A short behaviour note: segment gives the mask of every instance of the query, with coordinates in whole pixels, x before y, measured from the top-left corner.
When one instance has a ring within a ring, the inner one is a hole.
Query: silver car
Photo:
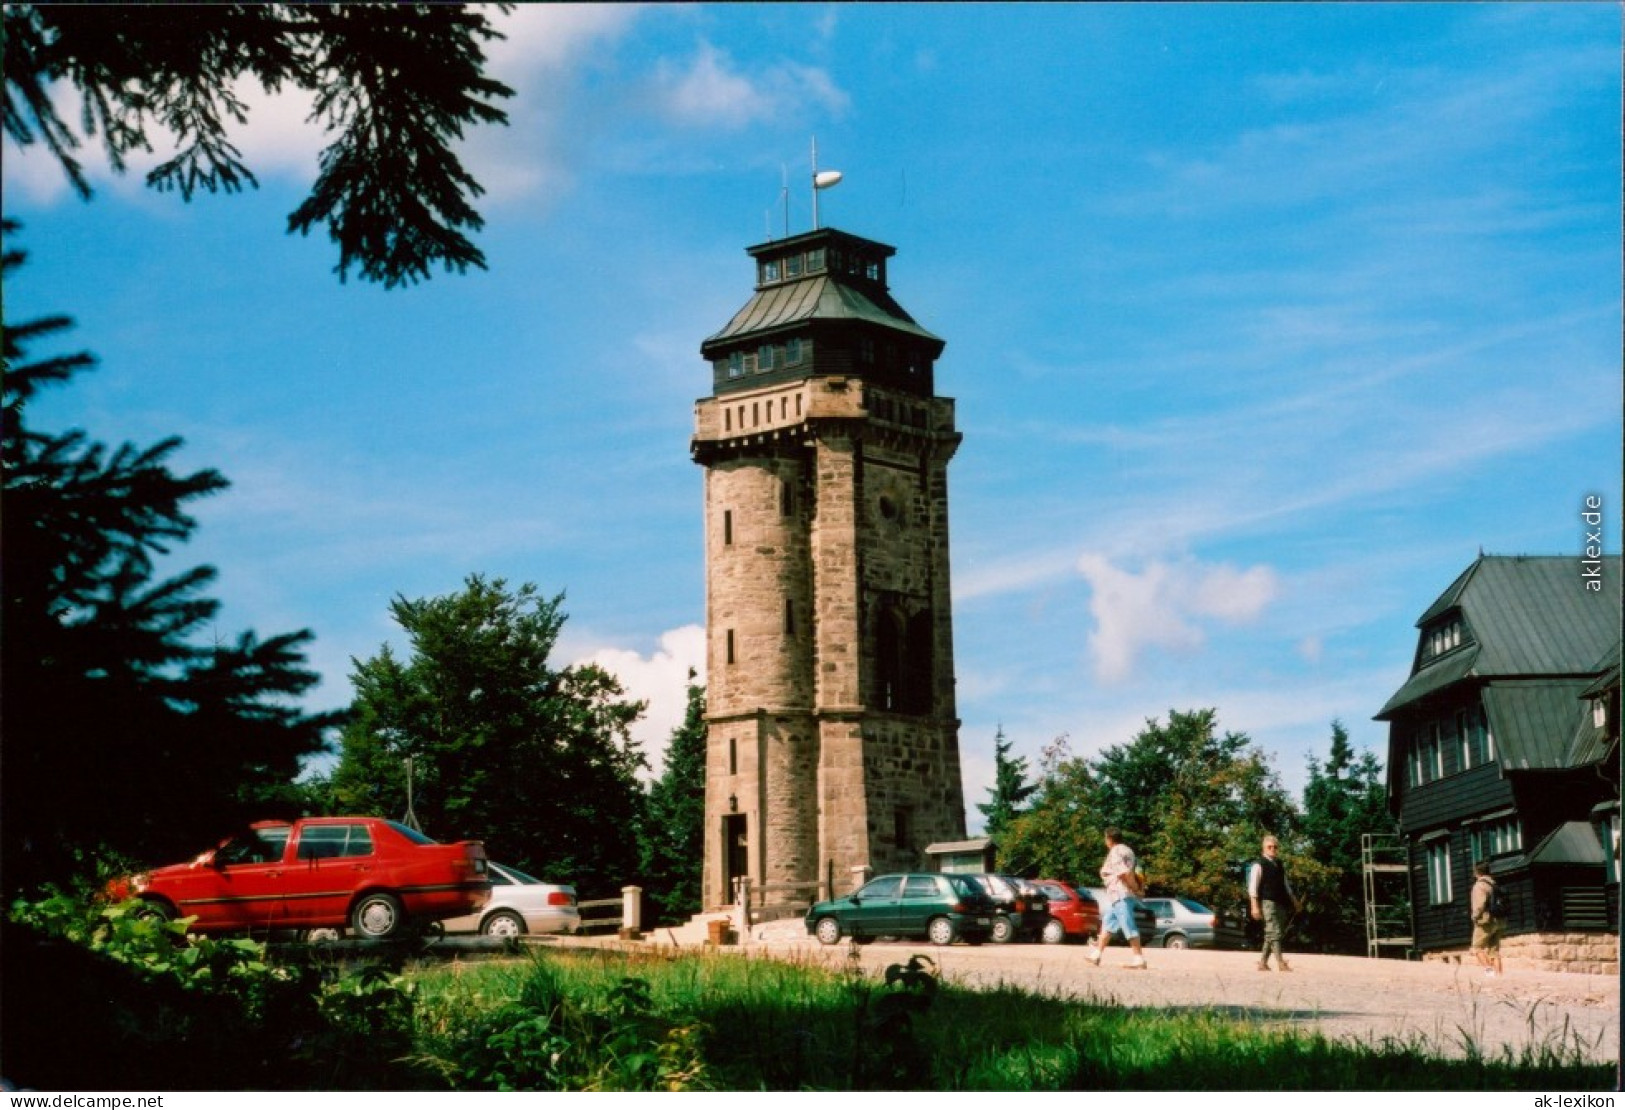
[[[442,923],[445,933],[474,932],[489,936],[506,937],[528,934],[577,933],[582,925],[573,886],[546,883],[506,865],[490,862],[488,868],[492,896],[479,913],[446,920]]]
[[[1166,948],[1240,948],[1244,946],[1244,928],[1204,905],[1184,897],[1147,897],[1141,900],[1155,914],[1160,945]]]

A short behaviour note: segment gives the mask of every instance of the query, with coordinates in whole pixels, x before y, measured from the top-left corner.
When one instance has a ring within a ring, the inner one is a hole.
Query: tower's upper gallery
[[[933,364],[946,344],[917,323],[889,294],[886,278],[887,261],[895,252],[893,247],[832,229],[822,229],[748,248],[757,268],[755,293],[724,328],[703,342],[700,353],[713,363],[716,393],[751,389],[785,380],[826,375],[854,375],[927,396],[933,391]]]

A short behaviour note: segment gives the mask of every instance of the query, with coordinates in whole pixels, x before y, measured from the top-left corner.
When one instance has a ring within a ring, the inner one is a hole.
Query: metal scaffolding
[[[1408,854],[1404,840],[1396,834],[1362,834],[1361,843],[1367,950],[1370,958],[1380,957],[1383,947],[1409,949],[1414,945],[1410,907]]]

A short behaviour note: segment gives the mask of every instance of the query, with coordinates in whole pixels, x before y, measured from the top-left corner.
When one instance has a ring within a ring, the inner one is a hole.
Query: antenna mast
[[[815,231],[820,227],[819,218],[818,194],[821,190],[832,187],[840,182],[843,176],[839,171],[818,171],[816,137],[812,138],[811,154],[812,168],[812,227]]]

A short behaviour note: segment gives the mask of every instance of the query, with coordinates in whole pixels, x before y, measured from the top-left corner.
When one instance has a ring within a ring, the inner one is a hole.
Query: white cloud
[[[661,633],[658,649],[646,657],[635,651],[612,648],[598,649],[576,663],[593,663],[617,676],[630,699],[647,701],[647,711],[630,731],[649,760],[651,777],[658,777],[663,769],[664,754],[672,732],[682,723],[686,710],[690,668],[696,673],[693,681],[703,685],[705,678],[705,637],[703,626],[692,624]]]
[[[1077,569],[1091,585],[1090,611],[1096,625],[1088,637],[1098,680],[1113,684],[1130,678],[1139,657],[1146,648],[1160,647],[1186,653],[1200,648],[1207,639],[1199,619],[1207,618],[1229,624],[1243,624],[1255,619],[1276,596],[1280,587],[1274,570],[1262,565],[1243,570],[1227,565],[1205,566],[1190,558],[1173,564],[1152,560],[1139,574],[1119,568],[1102,555],[1087,552],[1078,560]]]
[[[761,69],[760,80],[743,75],[726,52],[703,42],[694,56],[683,68],[662,61],[655,76],[655,93],[661,115],[680,126],[737,129],[759,121],[779,119],[810,106],[841,113],[850,101],[823,69],[785,61]]]

